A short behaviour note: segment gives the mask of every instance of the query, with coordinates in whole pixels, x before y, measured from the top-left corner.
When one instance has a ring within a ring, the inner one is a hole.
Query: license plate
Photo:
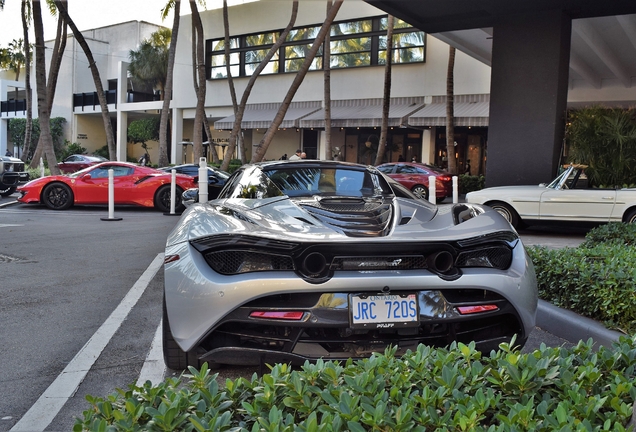
[[[351,326],[354,328],[395,328],[419,326],[419,314],[417,298],[416,294],[410,293],[404,294],[375,294],[371,295],[363,294],[350,295],[350,312]]]

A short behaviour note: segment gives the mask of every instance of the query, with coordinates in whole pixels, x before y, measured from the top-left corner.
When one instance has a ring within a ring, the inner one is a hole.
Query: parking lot
[[[161,268],[165,240],[178,218],[147,209],[133,208],[117,208],[114,213],[121,221],[102,221],[109,214],[106,207],[88,207],[59,211],[19,204],[6,205],[13,199],[0,199],[0,270],[2,274],[0,312],[0,364],[4,365],[0,379],[5,392],[0,404],[0,430],[71,430],[75,419],[87,406],[85,394],[104,396],[137,380],[141,374],[163,374],[160,349],[151,350],[161,319],[163,276]],[[552,247],[575,246],[583,240],[584,231],[565,233],[561,230],[527,230],[521,234],[527,245],[542,244]],[[538,329],[531,336],[526,350],[537,348],[540,343],[559,345],[566,342]],[[255,368],[227,369],[221,370],[222,378],[253,374]],[[26,414],[29,419],[31,429],[19,422]]]

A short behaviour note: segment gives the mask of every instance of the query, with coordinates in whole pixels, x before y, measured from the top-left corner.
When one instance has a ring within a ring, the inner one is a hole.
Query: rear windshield
[[[365,197],[383,194],[391,194],[392,192],[384,180],[374,174],[364,170],[354,170],[343,168],[322,168],[309,167],[305,168],[283,168],[265,171],[265,175],[280,189],[282,193],[291,197],[299,197],[317,195],[356,196]]]

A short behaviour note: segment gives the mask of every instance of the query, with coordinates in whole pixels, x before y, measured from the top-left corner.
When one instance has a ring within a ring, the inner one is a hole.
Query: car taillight
[[[478,313],[493,311],[500,309],[495,305],[477,305],[475,306],[467,306],[457,307],[457,310],[463,315]]]
[[[250,317],[255,318],[271,319],[290,320],[301,320],[305,312],[299,311],[254,311],[250,313]]]
[[[452,180],[452,178],[448,176],[438,176],[437,179],[444,182],[447,182]]]

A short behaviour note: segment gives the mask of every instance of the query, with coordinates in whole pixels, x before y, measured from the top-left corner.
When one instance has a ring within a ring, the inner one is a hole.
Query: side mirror
[[[188,207],[193,204],[198,202],[199,200],[198,192],[198,188],[191,188],[193,189],[188,189],[182,193],[182,202],[185,207]]]
[[[90,173],[86,173],[88,174],[84,174],[81,178],[83,180],[90,180],[92,177]]]

